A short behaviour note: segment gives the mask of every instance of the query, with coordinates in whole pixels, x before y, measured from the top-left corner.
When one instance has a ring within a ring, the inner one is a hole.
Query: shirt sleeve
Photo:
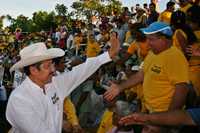
[[[56,88],[58,88],[61,93],[62,96],[64,97],[68,96],[71,92],[90,76],[102,65],[106,63],[111,61],[111,59],[108,53],[108,52],[105,53],[100,55],[96,57],[88,58],[85,63],[79,65],[73,68],[72,71],[64,73],[58,76],[53,79],[53,84],[54,84]]]
[[[173,85],[180,83],[188,83],[189,81],[189,68],[188,64],[186,60],[183,56],[184,55],[180,56],[180,55],[175,56],[177,55],[173,55],[177,58],[172,57],[170,60],[169,57],[166,65],[167,72],[169,79]]]
[[[195,124],[200,125],[200,108],[194,108],[192,109],[188,109],[187,112],[191,117],[192,119],[195,123]]]
[[[15,98],[11,100],[9,100],[7,107],[6,113],[6,117],[9,122],[13,127],[14,131],[16,127],[16,129],[23,133],[53,133],[54,131],[55,130],[51,128],[53,127],[49,125],[45,122],[45,119],[42,119],[42,118],[35,115],[36,114],[37,114],[31,106],[33,106],[28,101],[17,97],[13,97]]]

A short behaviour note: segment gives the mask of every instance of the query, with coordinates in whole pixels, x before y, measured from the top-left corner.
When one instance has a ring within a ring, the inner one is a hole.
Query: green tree
[[[3,25],[3,21],[5,17],[6,16],[0,16],[0,31],[2,29]]]
[[[55,13],[53,12],[47,13],[49,12],[43,11],[40,11],[33,13],[32,22],[32,29],[30,30],[35,31],[42,31],[40,30],[48,31],[52,28],[55,28],[56,26],[56,22]]]
[[[56,4],[55,9],[59,16],[66,16],[66,15],[68,8],[63,4]]]
[[[30,23],[30,19],[27,17],[21,14],[22,15],[17,16],[17,18],[15,19],[13,18],[9,15],[6,16],[7,18],[11,23],[10,27],[12,31],[15,31],[16,28],[20,28],[23,29],[21,30],[25,32],[29,31]]]
[[[113,11],[120,13],[122,8],[122,3],[120,1],[116,0],[107,0],[107,4],[102,3],[102,0],[84,0],[82,1],[74,2],[71,7],[76,11],[73,12],[77,18],[80,18],[80,16],[84,16],[89,20],[90,20],[92,16],[107,15],[111,15]]]

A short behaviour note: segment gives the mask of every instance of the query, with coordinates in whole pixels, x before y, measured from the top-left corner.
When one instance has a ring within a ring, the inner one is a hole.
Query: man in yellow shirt
[[[159,16],[158,21],[164,22],[168,24],[170,24],[171,17],[173,10],[174,12],[175,7],[175,3],[170,1],[167,3],[167,7],[166,10],[162,12]]]
[[[115,97],[122,91],[126,89],[139,83],[143,83],[144,104],[147,109],[149,113],[165,111],[169,110],[180,109],[183,107],[188,90],[187,88],[188,78],[188,72],[189,70],[187,61],[183,54],[175,47],[172,44],[171,36],[173,34],[170,26],[165,23],[161,22],[153,22],[149,27],[142,29],[143,33],[147,35],[147,40],[151,50],[148,54],[144,61],[143,68],[137,73],[133,75],[126,81],[120,84],[116,84],[112,83],[110,89],[104,94],[104,98],[110,101]],[[153,126],[148,126],[142,130],[146,131],[150,129],[153,133],[158,132],[162,132],[161,128]]]

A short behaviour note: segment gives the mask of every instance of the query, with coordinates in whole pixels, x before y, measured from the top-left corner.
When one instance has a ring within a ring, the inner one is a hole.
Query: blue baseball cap
[[[145,34],[147,35],[154,34],[159,32],[167,36],[172,36],[173,34],[173,32],[170,26],[167,24],[163,22],[155,22],[149,25],[149,26],[145,28],[141,28],[140,30]]]

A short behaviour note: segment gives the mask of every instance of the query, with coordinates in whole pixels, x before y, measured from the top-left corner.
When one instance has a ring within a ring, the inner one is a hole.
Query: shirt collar
[[[26,82],[30,85],[30,89],[33,90],[37,90],[42,92],[43,94],[43,88],[42,88],[31,80],[28,76],[27,76],[25,80],[25,82]]]

